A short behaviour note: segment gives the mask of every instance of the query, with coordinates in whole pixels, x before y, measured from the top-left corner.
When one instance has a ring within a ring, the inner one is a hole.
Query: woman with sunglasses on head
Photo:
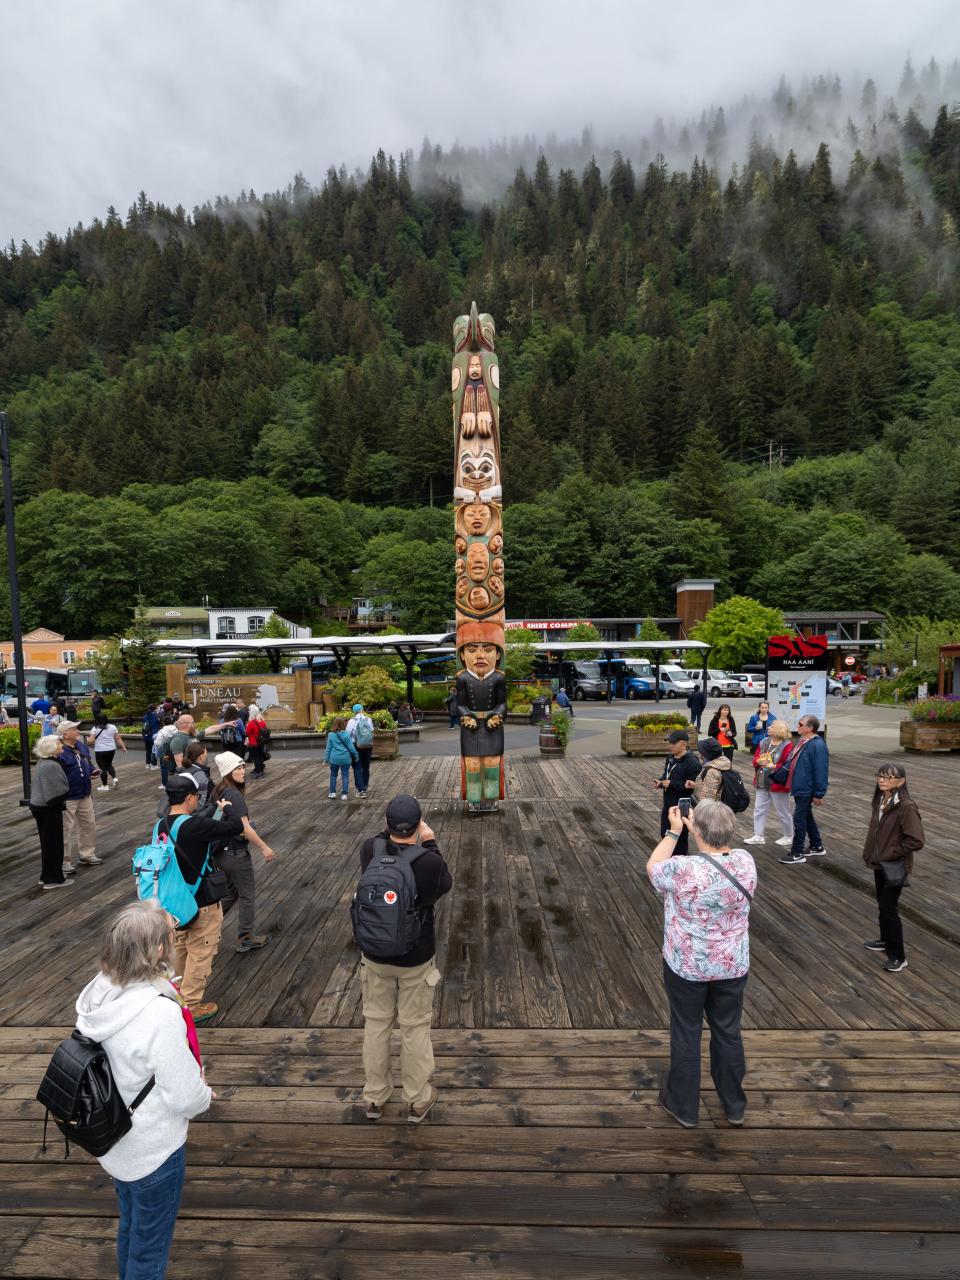
[[[217,866],[227,874],[230,892],[221,902],[224,919],[235,903],[239,903],[239,915],[237,953],[243,953],[261,948],[269,943],[269,936],[255,934],[255,875],[249,844],[255,844],[267,862],[274,861],[275,853],[257,833],[250,819],[245,790],[245,764],[234,752],[223,752],[214,758],[221,779],[213,791],[214,800],[224,799],[231,804],[231,815],[242,819],[243,833],[230,838],[216,853]]]
[[[886,763],[878,769],[869,825],[863,852],[864,862],[873,869],[879,916],[880,939],[864,943],[867,950],[886,952],[887,960],[883,967],[888,972],[898,972],[907,967],[904,949],[902,926],[898,910],[899,897],[913,868],[914,853],[924,846],[925,840],[919,809],[907,791],[905,772],[900,764]]]

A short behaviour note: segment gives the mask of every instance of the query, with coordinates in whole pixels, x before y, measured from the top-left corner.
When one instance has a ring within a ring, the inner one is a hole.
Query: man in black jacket
[[[690,719],[700,733],[701,721],[707,702],[707,696],[702,684],[698,682],[695,688],[688,696],[686,700],[690,715]]]
[[[187,815],[189,819],[180,825],[175,845],[175,853],[183,878],[191,885],[201,877],[211,844],[243,833],[242,818],[231,816],[229,801],[219,800],[220,819],[198,815],[199,793],[196,783],[190,775],[177,774],[169,779],[166,792],[170,802],[169,814],[159,822],[159,832],[170,836],[172,825],[180,815]],[[208,891],[208,874],[204,874],[196,895],[198,913],[188,925],[175,931],[176,965],[181,978],[181,995],[190,1008],[196,1023],[207,1022],[218,1013],[218,1004],[211,1002],[203,1003],[203,994],[219,945],[223,919],[220,901],[211,901]]]
[[[685,784],[696,779],[702,768],[702,762],[697,754],[689,750],[689,737],[686,731],[676,730],[669,735],[670,754],[666,758],[662,775],[653,785],[662,791],[663,799],[660,834],[662,839],[670,825],[669,810],[678,804],[681,798],[689,798],[692,790]],[[683,855],[688,852],[688,832],[685,826],[675,843],[674,854]]]
[[[385,839],[388,853],[395,855],[405,846],[420,846],[424,851],[412,864],[421,921],[420,938],[411,950],[402,955],[373,959],[363,954],[360,967],[364,1020],[363,1061],[365,1077],[364,1095],[367,1119],[380,1120],[383,1106],[394,1091],[389,1057],[392,1027],[399,1026],[401,1039],[401,1074],[404,1099],[409,1107],[408,1122],[419,1124],[437,1101],[437,1090],[430,1084],[434,1063],[430,1032],[433,995],[441,976],[435,965],[434,903],[452,888],[452,875],[437,847],[434,833],[422,818],[421,806],[413,796],[397,795],[386,807],[386,830],[362,843],[360,857],[362,874],[374,856],[375,841]]]

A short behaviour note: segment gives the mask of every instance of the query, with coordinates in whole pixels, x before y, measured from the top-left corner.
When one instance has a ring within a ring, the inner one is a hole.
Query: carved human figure
[[[499,795],[501,760],[504,749],[503,721],[506,714],[507,686],[505,676],[497,665],[502,657],[502,649],[490,639],[469,639],[458,648],[459,655],[464,665],[456,679],[456,695],[461,728],[461,749],[466,775],[466,798],[469,803],[478,803],[482,800],[496,800]],[[484,627],[467,627],[468,635],[482,635]]]
[[[469,545],[466,557],[466,574],[476,584],[484,583],[488,574],[490,566],[489,552],[486,545],[482,542],[474,542]]]
[[[475,434],[488,439],[492,433],[493,417],[489,395],[483,381],[482,359],[479,353],[470,353],[467,365],[467,377],[463,395],[460,419],[462,437],[470,440]]]

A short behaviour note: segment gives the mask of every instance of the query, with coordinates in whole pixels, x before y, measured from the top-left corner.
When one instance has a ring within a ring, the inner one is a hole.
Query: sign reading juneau
[[[793,634],[770,637],[767,642],[767,694],[772,714],[787,723],[792,731],[796,731],[801,717],[813,713],[824,725],[826,716],[827,678],[830,665],[829,642],[827,635],[807,636]]]

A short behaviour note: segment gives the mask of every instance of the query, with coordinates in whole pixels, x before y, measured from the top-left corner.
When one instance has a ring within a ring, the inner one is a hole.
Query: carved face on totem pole
[[[462,656],[466,669],[479,678],[483,678],[497,666],[499,658],[499,651],[496,645],[492,643],[480,643],[474,642],[463,645]]]

